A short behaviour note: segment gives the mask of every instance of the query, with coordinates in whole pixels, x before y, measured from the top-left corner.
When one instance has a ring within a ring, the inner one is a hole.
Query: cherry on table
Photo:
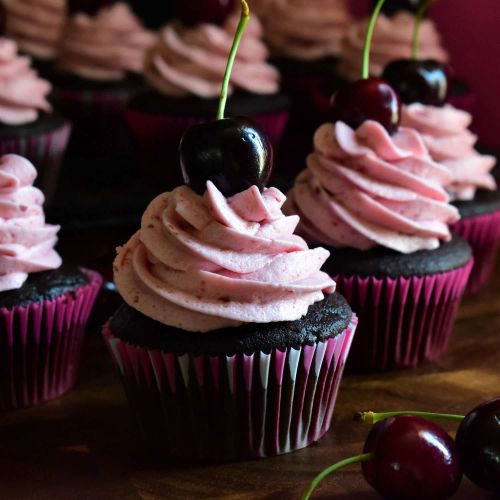
[[[199,23],[222,24],[231,13],[235,11],[236,0],[177,0],[176,5],[176,9],[177,15],[185,25],[194,25]]]
[[[450,75],[448,67],[436,60],[399,59],[391,62],[385,68],[382,76],[398,93],[403,103],[407,104],[418,103],[434,106],[441,106],[446,102],[449,91],[449,87]]]
[[[370,485],[386,499],[425,500],[448,499],[459,487],[462,475],[458,453],[453,439],[438,425],[422,418],[409,415],[403,415],[378,422],[372,429],[365,443],[364,453],[373,453],[373,460],[362,462],[364,477]]]
[[[267,137],[249,118],[240,117],[222,119],[192,127],[186,132],[181,141],[179,150],[181,167],[184,180],[193,190],[200,194],[204,193],[207,181],[211,180],[225,196],[233,195],[255,185],[262,191],[268,180],[271,173],[273,158],[273,152],[272,147]]]
[[[456,443],[465,475],[476,484],[482,488],[500,494],[500,398],[482,404],[470,412],[465,418],[461,424],[456,435]]]
[[[348,84],[340,89],[334,96],[332,102],[332,117],[334,121],[343,121],[352,128],[358,128],[365,120],[375,120],[382,124],[390,134],[396,133],[401,120],[401,102],[399,96],[387,81],[377,78],[367,78]]]

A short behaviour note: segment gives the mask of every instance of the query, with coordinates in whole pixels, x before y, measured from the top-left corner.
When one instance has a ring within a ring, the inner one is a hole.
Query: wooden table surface
[[[315,474],[337,460],[359,453],[369,428],[352,421],[353,412],[363,409],[388,410],[415,409],[456,413],[464,413],[480,402],[500,394],[500,265],[494,282],[484,293],[464,301],[449,354],[437,364],[420,369],[375,376],[346,377],[341,388],[332,429],[319,444],[285,456],[257,461],[222,465],[190,466],[153,461],[142,453],[120,384],[101,339],[97,334],[91,335],[84,351],[80,383],[73,392],[59,400],[39,408],[19,411],[0,418],[0,499],[66,500],[135,499],[149,500],[164,499],[298,499]],[[313,498],[340,500],[366,500],[378,498],[364,482],[358,466],[353,466],[326,481]],[[493,499],[465,480],[455,499]],[[448,428],[452,433],[454,426],[449,424]]]

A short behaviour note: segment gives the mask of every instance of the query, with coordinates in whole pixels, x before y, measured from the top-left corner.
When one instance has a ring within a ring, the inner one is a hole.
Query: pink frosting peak
[[[58,66],[65,71],[90,80],[114,81],[123,79],[127,72],[143,73],[145,52],[154,44],[155,36],[145,29],[140,21],[125,3],[117,3],[109,7],[104,7],[93,17],[83,13],[76,14],[69,21],[65,30],[58,58]]]
[[[66,0],[3,0],[3,4],[6,10],[6,35],[16,40],[22,51],[40,59],[51,59],[55,57],[67,16],[67,5]]]
[[[302,238],[293,234],[299,220],[297,216],[284,216],[281,209],[286,197],[275,188],[265,189],[262,194],[255,186],[228,199],[209,181],[204,196],[200,196],[184,185],[153,200],[143,215],[141,228],[118,252],[114,267],[115,282],[121,295],[130,306],[160,322],[189,331],[206,331],[238,325],[245,322],[260,323],[295,320],[306,314],[309,306],[324,298],[324,293],[334,293],[335,283],[320,269],[330,253],[322,248],[311,250]]]
[[[51,112],[51,107],[47,99],[51,86],[47,81],[40,78],[31,66],[31,60],[27,57],[18,55],[16,42],[0,37],[0,123],[11,125],[20,125],[35,121],[39,115],[39,111]]]
[[[491,172],[497,160],[492,156],[479,154],[474,147],[478,138],[468,129],[473,117],[468,113],[448,105],[441,107],[426,106],[416,103],[403,107],[402,123],[406,126],[414,128],[420,132],[432,158],[449,168],[453,176],[453,182],[448,188],[451,198],[461,200],[470,200],[474,198],[477,189],[496,190],[496,183]]]
[[[147,54],[145,66],[145,75],[151,85],[160,92],[172,96],[194,95],[205,98],[218,97],[234,35],[239,19],[239,14],[230,15],[223,27],[209,24],[200,24],[194,27],[187,27],[178,22],[169,23],[161,31],[156,44]],[[262,41],[262,28],[256,16],[252,16],[244,34],[234,64],[230,82],[230,91],[239,88],[257,94],[273,94],[279,90],[279,72],[266,62],[269,53]]]
[[[337,247],[352,247],[364,250],[380,245],[404,253],[437,248],[440,240],[448,241],[451,237],[448,225],[459,220],[458,210],[450,204],[448,196],[444,188],[452,182],[452,175],[446,167],[432,161],[421,137],[415,130],[401,127],[397,133],[391,137],[379,122],[367,121],[356,130],[341,122],[324,124],[317,131],[314,137],[315,151],[307,158],[307,168],[298,177],[289,197],[287,212],[298,213],[301,219],[299,230],[308,240]]]
[[[353,17],[350,13],[348,0],[261,0],[256,7],[264,26],[266,40],[274,53],[304,60],[309,60],[338,55],[340,51],[341,41],[346,31],[353,21]]]
[[[370,75],[379,77],[388,63],[396,59],[409,58],[411,54],[412,41],[415,19],[413,15],[402,10],[394,16],[389,18],[383,14],[379,16],[374,32],[370,57]],[[364,41],[368,24],[368,19],[363,19],[351,25],[342,42],[339,70],[347,79],[356,80],[361,77],[362,56],[364,45]],[[435,59],[446,63],[449,58],[447,51],[442,47],[440,37],[432,20],[425,19],[421,24],[420,39],[420,59]]]
[[[29,273],[55,269],[61,266],[61,259],[54,249],[57,239],[58,226],[46,224],[43,208],[44,197],[41,191],[32,185],[37,173],[33,165],[27,160],[19,156],[10,154],[0,158],[0,291],[10,290],[20,288],[26,280]]]

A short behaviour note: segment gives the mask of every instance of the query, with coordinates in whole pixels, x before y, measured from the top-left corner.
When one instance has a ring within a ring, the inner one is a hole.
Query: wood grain
[[[449,354],[440,363],[415,370],[375,376],[346,377],[340,391],[333,428],[319,444],[285,456],[263,460],[235,464],[195,466],[162,462],[145,456],[141,451],[121,387],[100,337],[96,334],[90,336],[84,353],[80,384],[72,393],[57,401],[40,408],[20,411],[0,417],[0,498],[31,500],[82,500],[119,499],[123,500],[204,499],[238,500],[243,499],[298,499],[306,486],[316,473],[337,460],[360,452],[368,428],[352,421],[353,413],[362,409],[389,410],[414,409],[464,413],[480,402],[500,394],[500,272],[497,272],[494,282],[484,293],[464,301]],[[327,480],[317,492],[315,499],[350,500],[369,500],[378,498],[364,482],[358,466],[354,466]],[[466,480],[455,499],[493,499]]]

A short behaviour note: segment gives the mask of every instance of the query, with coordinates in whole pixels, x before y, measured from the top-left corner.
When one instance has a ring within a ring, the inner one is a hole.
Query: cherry
[[[392,134],[397,131],[401,120],[401,104],[399,96],[387,81],[377,78],[369,78],[348,84],[340,89],[333,98],[332,103],[332,116],[334,121],[342,121],[354,128],[358,128],[365,120],[375,120],[379,122]]]
[[[372,14],[368,25],[363,52],[362,79],[346,85],[339,90],[332,98],[332,117],[334,121],[342,121],[354,128],[358,128],[365,120],[375,120],[379,122],[392,134],[396,132],[401,120],[401,103],[398,95],[388,82],[377,78],[369,78],[369,58],[371,43],[376,22],[381,9],[384,4],[385,0],[379,0]]]
[[[5,7],[2,1],[0,1],[0,35],[4,35],[5,33],[7,15]]]
[[[415,13],[419,8],[423,0],[388,0],[384,6],[383,10],[385,14],[391,16],[396,13],[402,10],[409,11]]]
[[[380,494],[387,499],[448,499],[459,487],[462,477],[459,458],[454,441],[441,427],[434,423],[416,416],[403,415],[381,421],[373,427],[365,443],[364,453],[374,453],[374,460],[363,462],[362,467],[365,479]]]
[[[271,173],[273,156],[272,147],[266,136],[249,118],[241,117],[234,117],[199,125],[190,128],[184,135],[180,144],[180,155],[181,165],[184,181],[196,192],[203,195],[208,180],[212,181],[225,196],[233,195],[255,185],[262,191],[268,180]]]
[[[270,176],[273,156],[271,144],[263,132],[247,117],[224,118],[224,113],[230,76],[236,53],[249,17],[249,10],[246,1],[242,0],[242,13],[228,61],[221,92],[217,120],[192,127],[186,131],[180,142],[179,155],[184,180],[192,189],[201,194],[205,191],[207,180],[212,181],[225,196],[229,196],[255,185],[262,190]]]
[[[194,25],[198,23],[207,23],[220,25],[224,22],[228,15],[234,11],[236,2],[233,0],[177,0],[176,5],[177,15],[185,25]]]
[[[470,412],[461,423],[456,436],[456,441],[464,473],[469,479],[482,488],[500,494],[500,398],[482,404]]]

